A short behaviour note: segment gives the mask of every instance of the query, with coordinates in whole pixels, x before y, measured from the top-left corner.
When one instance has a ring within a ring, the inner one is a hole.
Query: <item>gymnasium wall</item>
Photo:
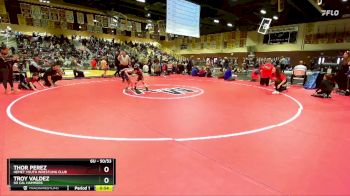
[[[292,64],[298,63],[299,59],[306,61],[310,58],[320,56],[321,53],[331,56],[335,56],[345,50],[350,49],[350,19],[342,19],[340,20],[335,20],[303,24],[290,25],[274,27],[271,29],[278,28],[298,27],[297,42],[292,44],[275,44],[271,45],[263,44],[263,35],[259,34],[255,31],[247,32],[245,37],[240,36],[242,32],[235,32],[232,39],[225,39],[225,33],[218,34],[214,35],[217,39],[215,44],[211,45],[212,42],[211,35],[203,36],[198,39],[190,40],[176,39],[172,41],[160,42],[164,49],[174,53],[178,53],[188,57],[193,56],[194,58],[217,57],[239,57],[239,62],[243,62],[240,57],[246,57],[250,50],[251,51],[255,52],[258,57],[271,57],[284,56],[291,57]],[[186,49],[180,49],[179,46],[190,43],[192,45]],[[199,48],[197,44],[197,40],[202,47],[204,44],[204,48]],[[228,45],[224,42],[226,41],[233,42]]]
[[[12,31],[17,31],[30,35],[34,32],[42,33],[46,33],[49,35],[64,35],[69,37],[73,35],[85,37],[95,36],[95,37],[103,39],[113,39],[121,41],[129,41],[144,42],[158,44],[158,42],[154,40],[145,38],[131,37],[127,36],[119,35],[104,34],[91,32],[83,31],[78,31],[65,29],[47,28],[36,27],[23,25],[5,24],[1,24],[0,22],[0,29],[2,30],[7,28],[7,26],[11,27]]]

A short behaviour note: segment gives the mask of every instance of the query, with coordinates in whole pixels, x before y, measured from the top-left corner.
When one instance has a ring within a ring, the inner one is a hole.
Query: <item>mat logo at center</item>
[[[153,85],[147,88],[140,88],[129,90],[124,91],[124,94],[128,95],[135,96],[142,98],[148,98],[153,99],[151,98],[164,99],[173,99],[181,98],[194,97],[203,94],[203,90],[196,87],[190,87],[186,86],[186,87],[182,86],[164,85]]]
[[[164,88],[152,90],[146,91],[140,91],[143,93],[147,92],[156,93],[164,93],[176,95],[182,95],[190,93],[195,93],[195,91],[190,89],[182,88],[179,87],[175,88]]]

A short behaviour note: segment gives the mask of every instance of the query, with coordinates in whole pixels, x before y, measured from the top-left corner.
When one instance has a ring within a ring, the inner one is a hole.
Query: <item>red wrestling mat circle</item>
[[[105,140],[128,141],[185,141],[211,139],[230,137],[260,132],[292,122],[299,116],[302,110],[302,105],[295,99],[287,95],[271,95],[271,90],[253,86],[248,83],[230,82],[215,80],[196,80],[164,78],[148,78],[149,86],[149,91],[142,91],[137,94],[133,91],[125,92],[125,85],[117,80],[98,80],[89,82],[85,81],[29,94],[19,98],[10,104],[7,110],[8,116],[16,123],[34,130],[51,134],[79,138]]]

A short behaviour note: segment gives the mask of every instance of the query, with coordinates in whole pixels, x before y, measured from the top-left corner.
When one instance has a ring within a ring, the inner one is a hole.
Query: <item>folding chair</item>
[[[307,78],[306,71],[304,70],[293,70],[293,72],[291,78],[291,84],[293,84],[293,81],[296,80],[303,80],[303,84],[304,86]]]

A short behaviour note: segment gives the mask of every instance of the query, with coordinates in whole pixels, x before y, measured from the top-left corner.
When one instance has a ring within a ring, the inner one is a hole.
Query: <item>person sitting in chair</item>
[[[293,68],[293,72],[291,76],[291,84],[293,84],[293,80],[295,76],[304,78],[303,85],[304,85],[307,79],[307,74],[306,76],[307,68],[306,66],[305,66],[303,61],[299,61],[299,65],[297,65]],[[297,73],[304,73],[304,75],[301,75]]]

